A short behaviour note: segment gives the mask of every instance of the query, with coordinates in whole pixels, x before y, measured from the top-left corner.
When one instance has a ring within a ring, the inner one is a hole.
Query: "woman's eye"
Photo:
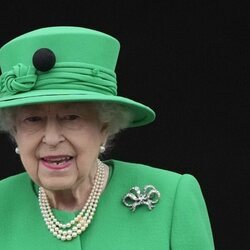
[[[25,118],[25,121],[28,122],[32,122],[32,123],[41,121],[43,119],[41,117],[37,116],[33,116]]]
[[[72,121],[77,119],[80,117],[77,115],[66,115],[62,118],[67,121]]]

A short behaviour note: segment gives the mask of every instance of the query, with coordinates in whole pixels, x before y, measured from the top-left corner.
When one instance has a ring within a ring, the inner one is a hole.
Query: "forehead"
[[[17,110],[23,112],[27,111],[28,112],[32,111],[49,112],[57,112],[70,110],[77,111],[83,111],[88,112],[94,111],[94,104],[90,103],[86,103],[80,102],[82,103],[76,102],[71,102],[69,103],[51,103],[43,104],[27,105],[18,107]]]

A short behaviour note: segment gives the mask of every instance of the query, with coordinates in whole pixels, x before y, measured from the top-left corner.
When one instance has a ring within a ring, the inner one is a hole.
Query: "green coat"
[[[110,167],[110,175],[108,184],[100,199],[94,218],[86,231],[72,241],[63,242],[54,237],[48,230],[42,218],[38,203],[37,194],[38,187],[34,184],[25,172],[5,179],[0,182],[0,250],[76,250],[81,249],[92,250],[210,250],[214,249],[212,234],[206,206],[198,183],[192,175],[187,174],[181,175],[176,173],[139,164],[111,160],[106,162]],[[134,185],[142,188],[148,184],[154,185],[161,194],[160,200],[152,211],[145,205],[140,206],[133,212],[122,203],[122,198]],[[53,209],[57,218],[65,223],[71,220],[77,214]]]

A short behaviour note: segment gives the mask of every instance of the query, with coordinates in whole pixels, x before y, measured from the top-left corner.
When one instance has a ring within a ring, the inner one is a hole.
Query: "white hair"
[[[8,134],[12,135],[14,124],[14,118],[16,109],[14,108],[2,108],[4,109],[0,109],[0,130],[1,132],[10,133]]]
[[[95,106],[99,116],[100,121],[103,123],[107,123],[108,125],[108,131],[109,137],[118,133],[122,130],[128,127],[131,122],[133,118],[131,113],[128,109],[123,106],[119,104],[111,103],[99,102],[101,103],[95,103]]]

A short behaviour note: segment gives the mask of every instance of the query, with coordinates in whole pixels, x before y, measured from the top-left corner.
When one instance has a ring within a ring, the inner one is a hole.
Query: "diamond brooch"
[[[127,207],[129,207],[133,212],[136,210],[137,206],[143,205],[147,205],[149,210],[152,210],[155,206],[155,204],[159,202],[160,196],[160,192],[152,185],[145,185],[142,191],[140,188],[136,186],[131,188],[129,192],[124,196],[122,200],[124,205]]]

